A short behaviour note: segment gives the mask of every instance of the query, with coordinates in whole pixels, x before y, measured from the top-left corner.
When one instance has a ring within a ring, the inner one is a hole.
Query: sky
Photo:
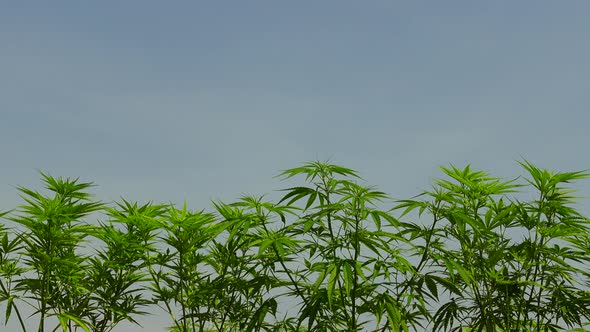
[[[185,200],[191,209],[209,208],[211,200],[231,201],[243,194],[272,194],[286,186],[273,176],[307,161],[324,160],[358,170],[366,181],[397,198],[408,198],[429,187],[432,180],[440,176],[439,165],[472,166],[506,178],[524,174],[516,161],[526,159],[540,167],[558,171],[590,170],[590,155],[586,147],[590,140],[590,46],[588,42],[590,2],[586,0],[552,1],[428,1],[342,0],[304,1],[97,1],[5,2],[0,7],[0,211],[21,203],[15,186],[40,187],[38,170],[57,176],[75,177],[96,183],[95,198],[108,202],[124,197],[128,200],[181,203]],[[588,180],[574,186],[581,192],[580,209],[590,215],[590,192]],[[144,331],[162,331],[167,319],[156,314],[144,327]],[[115,331],[135,331],[127,325]]]

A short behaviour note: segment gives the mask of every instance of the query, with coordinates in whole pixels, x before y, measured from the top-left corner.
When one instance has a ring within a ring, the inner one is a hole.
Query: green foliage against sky
[[[115,331],[119,323],[126,321],[141,325],[143,316],[157,311],[167,313],[172,331],[565,331],[583,331],[590,320],[590,242],[589,219],[575,210],[576,196],[567,186],[589,176],[587,172],[550,172],[523,160],[524,177],[507,181],[471,167],[441,167],[443,175],[429,189],[410,199],[394,201],[375,187],[367,186],[356,171],[326,162],[311,162],[282,172],[279,177],[302,181],[284,190],[277,203],[257,196],[244,196],[232,203],[214,202],[209,210],[124,200],[108,204],[94,200],[90,194],[92,184],[69,178],[57,178],[41,173],[44,192],[18,187],[24,204],[4,213],[0,233],[0,298],[5,322],[15,321],[22,331]]]

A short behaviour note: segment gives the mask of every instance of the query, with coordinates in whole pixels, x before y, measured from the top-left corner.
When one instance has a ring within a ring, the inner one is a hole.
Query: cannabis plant
[[[38,332],[44,332],[47,318],[55,317],[64,331],[73,330],[76,325],[89,332],[91,323],[81,317],[86,308],[91,290],[87,288],[84,282],[88,266],[87,257],[81,251],[86,237],[91,233],[93,228],[84,222],[83,218],[101,209],[102,204],[91,200],[90,194],[85,191],[91,187],[92,183],[81,183],[77,179],[57,178],[41,173],[45,187],[50,193],[45,195],[37,191],[22,187],[18,188],[25,202],[14,215],[8,218],[22,227],[17,236],[22,242],[22,249],[19,253],[22,258],[23,273],[16,279],[14,289],[27,299],[26,303],[30,304],[39,317]]]
[[[505,181],[468,167],[461,169],[454,167],[442,168],[448,179],[437,180],[432,190],[421,193],[422,199],[405,200],[397,207],[406,211],[418,210],[420,215],[431,214],[432,222],[428,225],[414,225],[413,235],[418,242],[421,238],[421,264],[428,268],[422,280],[431,290],[439,304],[432,321],[432,329],[437,331],[559,331],[566,327],[581,327],[590,317],[590,299],[588,291],[588,273],[583,266],[589,263],[588,248],[588,220],[572,207],[573,197],[564,184],[589,176],[582,172],[554,173],[540,169],[527,162],[520,163],[528,174],[525,185],[516,184],[514,180]],[[518,189],[536,198],[524,200],[509,195]],[[437,294],[440,288],[444,294]]]
[[[388,199],[387,195],[371,187],[360,185],[356,181],[361,180],[356,171],[333,164],[315,162],[281,172],[284,178],[303,176],[309,184],[288,189],[281,201],[288,206],[297,206],[300,212],[295,221],[285,227],[282,232],[292,241],[296,240],[297,246],[290,246],[289,257],[300,264],[295,270],[284,269],[290,280],[291,295],[297,297],[300,302],[298,325],[304,324],[309,331],[364,331],[370,329],[384,331],[406,331],[421,324],[420,319],[428,316],[417,284],[412,277],[419,272],[405,257],[404,252],[412,247],[398,229],[402,225],[390,213],[379,208],[379,204]]]

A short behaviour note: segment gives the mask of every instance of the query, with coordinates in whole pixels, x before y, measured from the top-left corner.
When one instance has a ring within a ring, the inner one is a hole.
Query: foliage
[[[587,177],[584,172],[552,173],[538,168],[527,162],[520,163],[528,174],[527,185],[520,185],[489,176],[486,172],[475,171],[468,167],[461,169],[454,167],[442,169],[449,179],[437,180],[432,191],[423,192],[421,200],[407,200],[398,206],[408,211],[419,209],[420,214],[427,212],[433,217],[431,226],[421,230],[417,235],[425,244],[421,249],[429,269],[425,281],[430,289],[441,288],[448,295],[433,316],[433,331],[557,331],[566,327],[579,327],[590,318],[590,299],[588,289],[588,273],[584,267],[589,262],[588,247],[588,220],[571,207],[574,198],[564,184]],[[519,188],[532,188],[537,197],[531,200],[523,201],[506,195]]]
[[[434,181],[433,188],[415,197],[395,202],[376,188],[365,184],[356,171],[326,162],[311,162],[279,173],[282,179],[304,179],[304,183],[285,189],[277,203],[262,197],[244,196],[232,203],[214,202],[210,212],[165,204],[141,203],[125,200],[106,205],[93,199],[88,191],[94,184],[40,174],[46,193],[18,186],[24,205],[0,214],[9,224],[0,224],[0,302],[4,307],[4,321],[14,320],[22,331],[32,330],[31,321],[37,331],[113,331],[123,320],[141,325],[141,317],[159,308],[169,315],[171,331],[424,331],[583,331],[590,320],[590,241],[589,220],[574,208],[577,199],[567,185],[590,176],[584,172],[549,172],[523,160],[520,164],[527,177],[507,181],[469,167],[441,167],[445,178]]]
[[[302,303],[298,318],[300,324],[306,319],[308,331],[356,331],[365,330],[372,324],[372,329],[399,331],[420,326],[420,319],[428,316],[418,284],[411,278],[418,272],[403,255],[403,247],[411,247],[408,241],[400,235],[400,223],[388,213],[377,208],[377,204],[389,198],[386,194],[373,188],[359,185],[352,179],[360,179],[355,171],[343,167],[316,162],[284,171],[281,175],[288,178],[299,175],[304,175],[311,186],[289,188],[281,201],[290,206],[301,200],[305,202],[300,209],[301,213],[293,224],[287,226],[284,230],[289,239],[298,239],[298,245],[289,247],[291,254],[306,268],[293,273],[298,287],[293,286],[292,294],[299,297]]]
[[[90,187],[91,183],[80,183],[76,180],[54,178],[42,173],[41,174],[45,187],[52,194],[44,195],[36,191],[20,187],[19,191],[27,204],[20,206],[18,214],[8,218],[21,226],[25,229],[17,234],[23,245],[20,254],[24,261],[24,265],[20,278],[16,280],[15,289],[34,302],[29,302],[40,316],[38,331],[45,331],[45,318],[55,316],[64,330],[72,328],[73,323],[89,332],[89,327],[84,315],[91,290],[86,287],[84,271],[87,270],[86,257],[79,252],[83,241],[92,231],[92,227],[81,222],[81,218],[102,208],[100,203],[91,201],[85,190]]]

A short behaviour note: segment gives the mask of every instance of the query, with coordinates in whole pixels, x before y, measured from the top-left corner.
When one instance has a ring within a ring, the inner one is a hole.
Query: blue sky
[[[2,154],[0,180],[0,210],[20,203],[14,185],[38,186],[36,168],[54,175],[77,177],[97,183],[96,197],[107,202],[122,197],[132,200],[181,203],[185,199],[193,209],[208,207],[211,199],[231,200],[243,193],[264,194],[285,186],[272,177],[282,170],[310,160],[331,158],[333,162],[359,170],[366,180],[397,198],[409,197],[428,187],[431,180],[439,176],[438,165],[472,165],[502,176],[522,175],[516,161],[523,157],[540,166],[561,171],[590,169],[590,155],[587,151],[590,97],[590,46],[588,42],[590,2],[585,0],[555,1],[255,1],[141,1],[68,1],[3,3],[0,7],[0,146]],[[588,182],[578,186],[584,196],[581,209],[590,212]],[[146,330],[159,331],[157,316]]]

